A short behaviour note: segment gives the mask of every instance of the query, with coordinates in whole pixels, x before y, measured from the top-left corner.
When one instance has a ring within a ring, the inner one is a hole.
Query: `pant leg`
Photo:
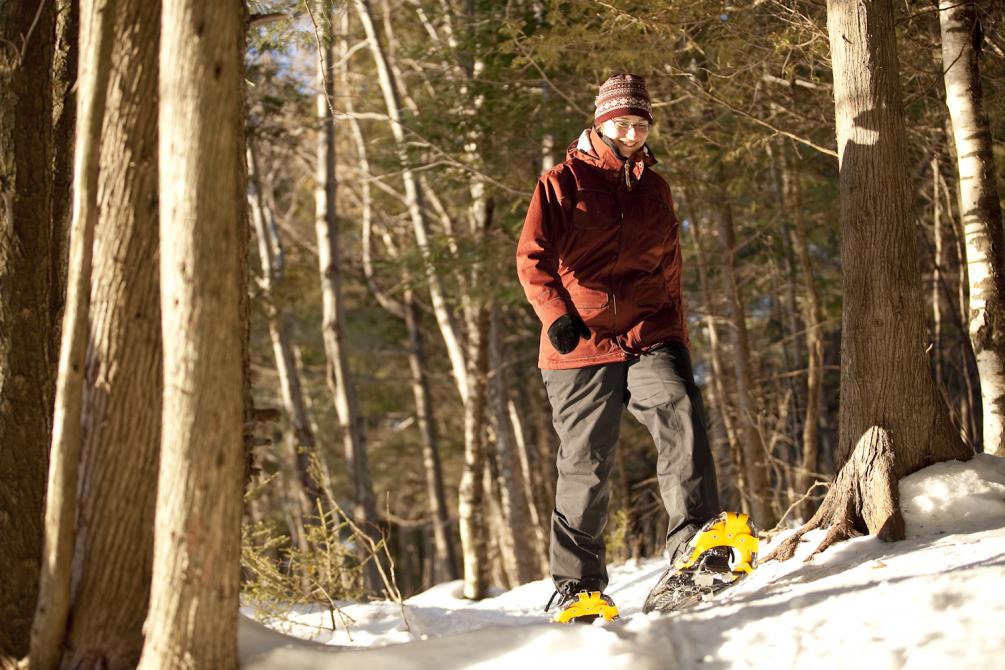
[[[680,546],[703,524],[721,512],[714,464],[707,436],[700,392],[694,381],[687,346],[681,343],[671,343],[630,362],[627,377],[629,396],[628,407],[633,416],[649,430],[657,447],[657,477],[662,499],[669,516],[667,546],[671,559],[675,557]]]
[[[542,374],[553,411],[553,423],[560,440],[557,462],[558,476],[551,534],[550,561],[553,579],[559,592],[573,587],[602,591],[608,584],[603,533],[607,522],[610,494],[609,477],[613,464],[625,394],[626,363],[614,363],[571,370],[543,370]]]

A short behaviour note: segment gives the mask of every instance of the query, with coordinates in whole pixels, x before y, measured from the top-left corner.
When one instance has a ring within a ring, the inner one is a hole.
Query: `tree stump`
[[[834,543],[867,533],[876,535],[879,539],[891,542],[905,539],[905,526],[899,503],[899,482],[895,466],[895,454],[890,432],[874,425],[863,434],[817,512],[810,520],[766,556],[764,560],[787,560],[792,557],[803,535],[812,530],[823,527],[829,527],[828,534],[807,560],[827,549]]]

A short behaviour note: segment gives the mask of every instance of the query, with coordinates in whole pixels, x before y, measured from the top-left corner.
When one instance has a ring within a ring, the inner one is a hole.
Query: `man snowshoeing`
[[[623,406],[650,431],[657,449],[657,478],[662,500],[670,517],[666,543],[672,565],[648,597],[644,610],[669,610],[718,589],[696,574],[720,574],[719,583],[728,583],[752,568],[757,543],[744,515],[723,514],[718,497],[715,469],[705,429],[701,397],[693,378],[681,281],[682,262],[678,226],[669,185],[651,169],[656,162],[645,142],[653,122],[651,101],[642,76],[619,73],[600,86],[593,124],[569,147],[566,160],[538,179],[517,248],[517,272],[527,297],[542,324],[539,362],[560,441],[555,507],[552,519],[550,565],[559,604],[555,621],[587,621],[618,616],[614,602],[603,593],[608,584],[603,533],[608,518],[609,484]]]

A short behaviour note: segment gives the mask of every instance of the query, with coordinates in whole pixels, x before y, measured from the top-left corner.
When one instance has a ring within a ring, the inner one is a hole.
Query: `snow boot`
[[[591,624],[601,616],[607,622],[619,620],[619,611],[611,598],[598,591],[591,591],[583,590],[577,592],[561,593],[556,591],[545,608],[545,612],[549,610],[556,596],[560,596],[558,603],[558,611],[551,620],[556,623],[570,623]]]
[[[757,530],[746,515],[724,512],[704,525],[686,544],[673,564],[661,577],[649,594],[643,606],[643,614],[655,611],[666,613],[682,609],[708,599],[736,583],[755,569],[758,546]]]

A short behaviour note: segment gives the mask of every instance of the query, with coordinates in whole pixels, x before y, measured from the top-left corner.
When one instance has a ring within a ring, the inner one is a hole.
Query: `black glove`
[[[548,329],[547,334],[552,346],[561,354],[567,354],[575,349],[580,339],[589,339],[591,334],[588,328],[578,315],[565,314],[557,319]]]

